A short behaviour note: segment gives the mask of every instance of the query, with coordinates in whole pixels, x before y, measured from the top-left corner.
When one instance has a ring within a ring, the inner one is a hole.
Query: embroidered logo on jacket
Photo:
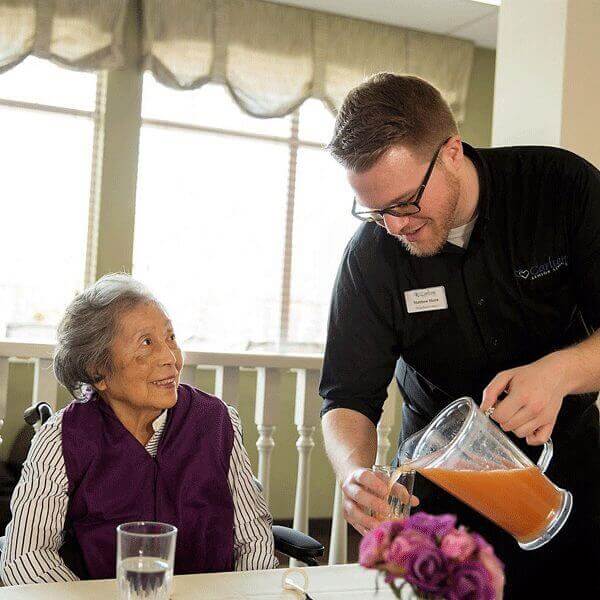
[[[515,269],[514,273],[517,278],[528,280],[534,280],[543,277],[560,269],[568,266],[568,259],[567,255],[563,255],[553,258],[549,257],[547,261],[538,265],[533,265],[527,268],[521,268]]]

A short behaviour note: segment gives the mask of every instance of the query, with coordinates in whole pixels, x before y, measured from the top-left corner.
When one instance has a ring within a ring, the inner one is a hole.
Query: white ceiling
[[[498,5],[501,0],[269,0],[269,1],[337,14],[419,30],[449,35],[473,41],[477,46],[495,48],[498,19]]]

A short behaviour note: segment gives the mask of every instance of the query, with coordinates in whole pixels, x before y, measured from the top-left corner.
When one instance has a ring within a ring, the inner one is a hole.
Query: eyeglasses
[[[362,210],[355,197],[353,202],[352,211],[353,216],[363,221],[381,224],[384,222],[384,215],[387,214],[400,217],[413,215],[420,212],[420,201],[433,171],[436,161],[440,152],[443,147],[451,138],[451,136],[439,145],[432,158],[422,182],[414,194],[407,200],[382,209],[374,210]]]

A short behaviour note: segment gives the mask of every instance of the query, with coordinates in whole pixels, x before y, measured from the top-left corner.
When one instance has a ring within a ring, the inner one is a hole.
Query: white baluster
[[[320,372],[316,370],[310,370],[298,369],[296,375],[295,421],[299,435],[296,445],[299,453],[293,528],[308,535],[309,522],[310,457],[314,444],[313,435],[318,419],[321,404],[318,391]],[[305,564],[292,559],[289,566],[300,566]]]
[[[6,357],[0,357],[0,430],[4,424],[4,420],[6,416],[8,393],[9,359]],[[2,443],[2,439],[0,436],[0,444]]]
[[[267,505],[269,502],[270,462],[271,454],[275,445],[273,434],[279,410],[280,392],[280,369],[261,367],[257,370],[256,400],[255,409],[255,422],[259,435],[256,445],[258,450],[258,479],[263,488],[263,492]]]
[[[196,377],[197,365],[184,365],[181,372],[180,377],[180,381],[191,386],[196,387]]]
[[[223,400],[227,404],[237,409],[239,402],[239,369],[236,365],[235,367],[217,366],[215,374],[215,395]]]
[[[45,402],[50,405],[53,411],[57,409],[57,402],[58,384],[53,372],[51,359],[37,358],[34,363],[34,378],[32,398],[32,406],[40,402]]]
[[[330,542],[330,548],[328,565],[347,564],[347,523],[343,515],[343,496],[340,484],[336,482],[334,504],[333,509],[332,528]]]
[[[377,435],[378,441],[376,463],[378,465],[388,465],[387,458],[390,446],[389,435],[393,427],[395,419],[397,405],[399,404],[400,396],[398,385],[394,377],[388,388],[388,394],[383,408],[383,412],[377,427]]]

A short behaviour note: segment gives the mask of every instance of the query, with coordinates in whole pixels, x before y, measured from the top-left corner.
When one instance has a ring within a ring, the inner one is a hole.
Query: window
[[[0,336],[30,340],[53,341],[56,325],[69,301],[84,286],[96,109],[96,75],[71,71],[30,56],[18,66],[0,75],[0,162],[2,169],[0,180],[0,257]]]
[[[172,91],[146,75],[144,81],[133,266],[133,274],[145,282],[167,304],[182,343],[193,348],[224,351],[315,352],[322,351],[331,289],[343,248],[357,226],[350,214],[351,196],[341,168],[322,149],[331,136],[334,118],[321,101],[307,100],[295,115],[274,119],[255,119],[241,112],[224,86],[210,83],[195,91]]]

